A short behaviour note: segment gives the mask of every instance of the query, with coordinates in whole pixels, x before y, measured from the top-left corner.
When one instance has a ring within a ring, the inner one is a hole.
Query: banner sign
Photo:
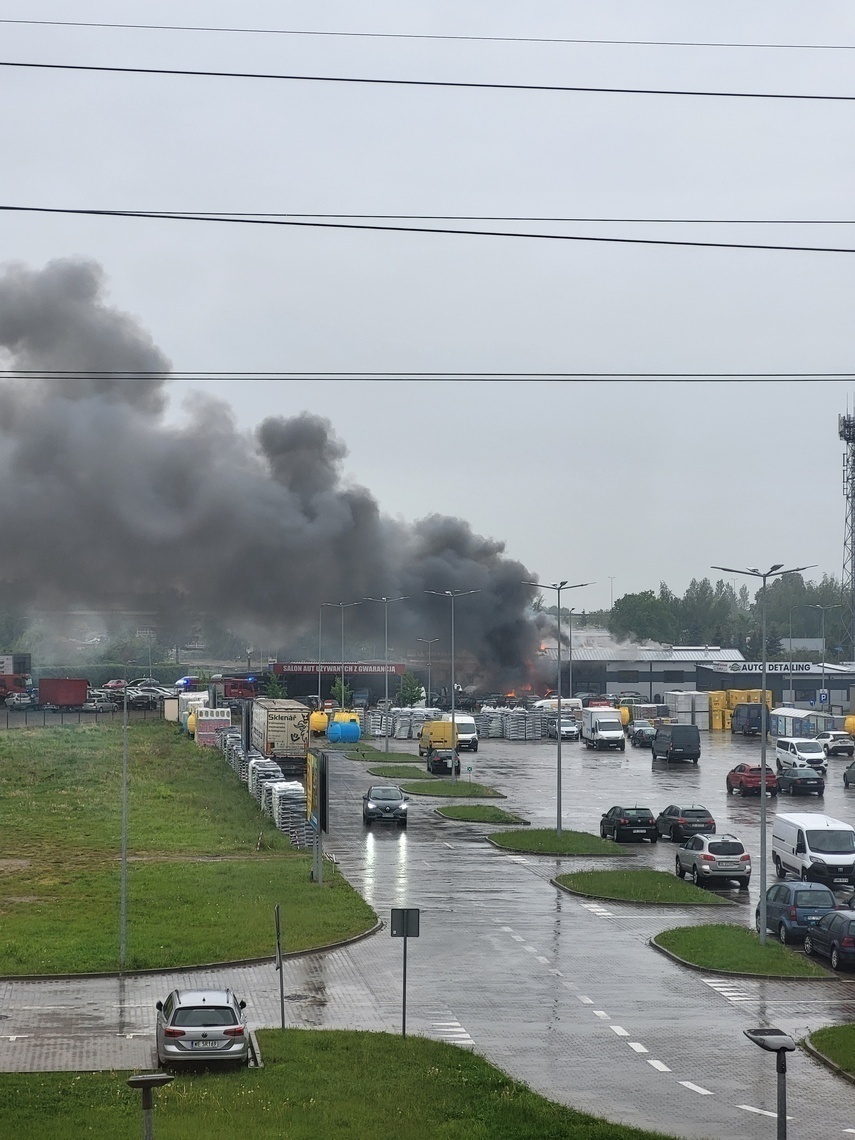
[[[310,662],[295,662],[275,663],[272,670],[277,674],[313,674],[317,677],[319,670],[322,675],[340,676],[343,670],[346,675],[385,675],[386,669],[385,664],[353,662],[345,662],[343,666],[341,662],[321,662],[319,667],[318,661]],[[407,671],[405,663],[389,661],[388,674],[401,675]]]
[[[822,673],[822,665],[808,662],[771,661],[766,663],[766,669],[769,674],[799,674]],[[733,674],[747,674],[762,673],[762,662],[745,662],[714,663],[710,666],[714,671]],[[825,673],[829,672],[827,665]]]

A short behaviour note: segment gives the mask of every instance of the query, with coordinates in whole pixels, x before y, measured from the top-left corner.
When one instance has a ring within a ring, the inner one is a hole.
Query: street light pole
[[[322,615],[323,603],[319,608],[319,628],[318,651],[318,709],[322,708],[321,672],[322,656],[322,642],[321,638],[322,626]]]
[[[767,939],[766,920],[767,864],[766,791],[766,758],[768,723],[767,688],[766,598],[767,579],[801,572],[812,567],[799,567],[787,570],[783,570],[783,564],[775,564],[765,573],[757,568],[736,569],[719,566],[710,567],[731,574],[747,575],[762,580],[761,626],[762,652],[761,711],[761,755],[760,762],[761,772],[760,795],[760,865],[759,936],[760,942],[765,945]]]
[[[361,604],[361,599],[353,602],[321,603],[322,607],[339,607],[341,615],[341,683],[340,698],[341,702],[340,707],[344,708],[344,696],[345,688],[344,684],[345,668],[345,636],[344,609]]]
[[[427,691],[425,694],[425,706],[431,700],[431,646],[439,641],[439,637],[416,637],[416,641],[424,642],[427,647]]]
[[[455,598],[475,594],[481,592],[479,588],[470,590],[453,590],[439,591],[427,590],[423,592],[439,596],[444,596],[450,598],[451,604],[451,731],[452,746],[451,781],[453,785],[456,781],[456,764],[458,756],[458,751],[456,745],[455,694]]]
[[[825,614],[827,610],[838,608],[842,608],[842,604],[825,605],[815,604],[808,604],[806,608],[813,608],[821,611],[822,627],[821,625],[822,647],[822,678],[821,683],[823,692],[826,690],[826,644],[825,621]],[[831,712],[831,704],[829,699],[828,711]]]
[[[569,586],[566,580],[558,583],[546,584],[525,581],[521,584],[532,586],[541,589],[547,588],[555,590],[557,595],[558,620],[557,625],[557,719],[556,796],[556,834],[560,836],[562,832],[562,741],[561,728],[562,706],[562,667],[561,644],[561,590],[579,588],[595,583],[581,583]],[[572,643],[570,655],[572,669]],[[572,642],[572,615],[571,617],[571,638]]]
[[[388,729],[390,721],[389,712],[389,688],[388,683],[389,679],[388,634],[388,602],[407,600],[409,596],[403,596],[396,598],[383,597],[379,598],[364,598],[363,601],[378,602],[384,604],[384,622],[385,632],[384,636],[385,652],[385,665],[384,669],[385,677],[385,702],[384,713],[386,720],[386,727],[384,733],[384,751],[388,755],[389,747],[389,733]]]

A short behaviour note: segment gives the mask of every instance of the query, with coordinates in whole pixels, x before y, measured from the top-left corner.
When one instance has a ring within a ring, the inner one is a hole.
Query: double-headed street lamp
[[[565,581],[551,584],[524,581],[522,584],[532,586],[539,589],[553,589],[557,594],[558,621],[557,627],[557,751],[556,804],[556,835],[562,835],[562,743],[561,726],[562,704],[562,667],[561,644],[561,590],[578,588],[594,584],[590,582],[570,585]],[[570,655],[572,663],[572,615],[571,618],[571,640]],[[572,683],[570,696],[572,696]]]
[[[427,680],[426,703],[427,705],[431,699],[431,648],[432,644],[436,643],[441,639],[437,638],[430,639],[418,638],[416,640],[427,645]]]
[[[451,656],[450,660],[451,670],[451,732],[452,746],[451,777],[452,784],[456,782],[456,764],[457,758],[455,708],[455,598],[480,593],[480,588],[470,590],[447,590],[443,591],[425,590],[425,593],[449,598],[451,602]]]
[[[819,604],[809,604],[805,607],[815,609],[821,611],[822,623],[822,654],[823,658],[822,665],[822,679],[821,683],[823,692],[826,692],[826,643],[825,620],[825,614],[827,610],[832,610],[836,608],[842,608],[842,604],[823,605]],[[831,711],[830,699],[827,711]]]
[[[340,694],[341,704],[340,708],[344,708],[344,704],[345,684],[344,680],[345,674],[345,635],[344,612],[346,608],[362,604],[361,599],[353,602],[322,603],[322,607],[340,608],[341,618],[341,689]]]
[[[731,574],[748,575],[762,580],[761,625],[762,652],[761,713],[761,755],[760,762],[761,772],[760,795],[760,887],[759,910],[759,937],[762,945],[766,942],[767,843],[766,824],[766,759],[768,720],[767,695],[766,583],[768,579],[801,572],[813,566],[800,567],[784,570],[782,564],[776,564],[764,572],[757,568],[736,569],[720,566],[710,567]]]
[[[389,602],[407,600],[408,596],[403,596],[395,598],[384,597],[378,598],[364,598],[363,601],[384,603],[385,633],[385,669],[385,703],[384,712],[386,720],[386,725],[384,733],[385,746],[384,750],[388,755],[389,747],[389,688],[388,683],[389,679],[388,606]]]

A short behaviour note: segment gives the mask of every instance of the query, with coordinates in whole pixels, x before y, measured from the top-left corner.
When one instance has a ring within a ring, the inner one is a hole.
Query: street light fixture
[[[761,715],[761,753],[760,762],[761,772],[760,795],[760,887],[759,910],[759,935],[760,943],[765,945],[767,937],[766,924],[767,854],[766,813],[766,759],[768,722],[767,693],[766,595],[766,584],[768,579],[801,572],[814,566],[797,567],[787,570],[783,569],[783,564],[775,564],[765,572],[757,568],[736,569],[720,566],[710,567],[731,574],[748,575],[762,580],[761,627],[762,649]]]
[[[809,604],[805,607],[815,609],[821,611],[822,625],[822,654],[823,658],[822,665],[822,691],[826,692],[826,644],[825,621],[825,614],[827,610],[838,608],[842,608],[842,604],[823,605],[819,604]],[[831,713],[831,705],[829,699],[828,710]]]
[[[427,680],[426,705],[431,699],[431,645],[441,640],[438,638],[430,639],[418,638],[415,640],[426,644],[428,657],[427,664],[427,671],[428,675]]]
[[[345,609],[354,606],[361,604],[361,599],[353,602],[321,603],[322,607],[326,607],[339,608],[341,615],[341,688],[340,693],[341,703],[340,707],[344,708],[344,703],[345,685],[344,681],[345,673],[345,632],[344,613]]]
[[[160,1072],[149,1072],[134,1075],[128,1078],[126,1083],[133,1089],[140,1089],[142,1094],[143,1134],[143,1140],[153,1140],[153,1090],[168,1085],[174,1078],[171,1074]]]
[[[424,592],[433,595],[450,598],[451,604],[451,656],[450,660],[451,670],[451,735],[452,743],[451,780],[453,785],[456,781],[456,769],[457,749],[455,744],[456,736],[455,703],[456,694],[455,689],[455,598],[480,593],[480,588],[471,590],[447,590],[443,591],[425,590]]]
[[[744,1035],[763,1050],[776,1053],[777,1089],[777,1140],[787,1140],[786,1092],[786,1053],[795,1051],[796,1047],[794,1040],[782,1030],[772,1027],[762,1027],[752,1030],[743,1030]]]
[[[567,589],[574,589],[594,584],[590,582],[569,585],[566,581],[550,584],[525,581],[521,584],[532,586],[539,589],[554,589],[557,594],[558,621],[557,626],[557,750],[556,803],[556,834],[561,836],[562,830],[562,747],[561,726],[562,704],[562,668],[561,645],[561,591]],[[570,655],[572,671],[572,616],[571,615],[570,634],[571,640]],[[571,697],[572,695],[572,672],[571,673]]]
[[[389,688],[388,683],[389,679],[388,630],[388,606],[389,602],[408,600],[408,595],[395,598],[384,597],[378,598],[364,598],[363,601],[384,603],[385,633],[384,643],[385,647],[385,664],[384,668],[385,678],[385,701],[384,712],[386,719],[384,735],[385,746],[384,751],[388,755],[389,747]]]

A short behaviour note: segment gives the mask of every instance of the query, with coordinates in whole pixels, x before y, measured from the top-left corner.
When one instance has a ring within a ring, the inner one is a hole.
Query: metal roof
[[[572,658],[574,662],[630,662],[642,664],[673,663],[684,663],[698,665],[745,660],[742,654],[738,649],[724,649],[715,646],[666,649],[660,646],[648,648],[636,645],[620,645],[607,648],[573,647]],[[557,648],[548,647],[542,653],[549,659],[557,661]],[[562,650],[562,659],[567,660],[569,656],[568,650],[565,646]]]

